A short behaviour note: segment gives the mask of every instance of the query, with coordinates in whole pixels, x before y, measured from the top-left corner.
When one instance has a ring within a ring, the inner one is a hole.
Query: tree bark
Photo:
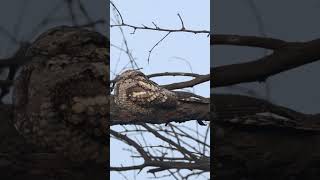
[[[239,179],[253,180],[257,179],[262,180],[311,179],[319,179],[320,175],[320,144],[318,143],[320,139],[320,132],[318,115],[310,115],[301,113],[282,107],[274,105],[262,100],[236,95],[212,95],[216,106],[217,119],[213,120],[214,127],[212,144],[213,150],[212,154],[213,162],[213,178],[226,180]],[[258,124],[246,124],[230,122],[232,114],[240,115],[245,112],[253,114],[257,113],[259,108],[263,111],[270,110],[274,113],[277,112],[287,112],[280,115],[296,120],[297,125],[293,127],[274,124],[270,124],[266,126]]]

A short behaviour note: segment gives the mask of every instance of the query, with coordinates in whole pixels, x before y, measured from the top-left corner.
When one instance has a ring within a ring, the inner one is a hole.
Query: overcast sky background
[[[123,28],[125,36],[127,40],[129,48],[138,65],[145,74],[149,74],[163,72],[192,72],[200,74],[208,74],[210,71],[210,54],[209,39],[206,34],[176,33],[171,34],[154,49],[151,55],[149,64],[148,61],[148,51],[167,33],[161,32],[155,32],[144,30],[138,30],[133,34],[129,34],[134,30],[129,28]],[[159,1],[142,0],[136,1],[125,1],[115,0],[114,3],[120,11],[125,23],[138,26],[142,24],[149,26],[153,26],[152,22],[163,28],[177,29],[181,28],[181,23],[177,14],[180,14],[187,29],[200,30],[210,30],[210,21],[209,0],[203,0],[199,2],[178,0],[174,1],[167,0]],[[132,161],[131,154],[122,149],[126,147],[122,143],[116,140],[111,140],[111,166],[125,165]],[[131,66],[126,66],[129,61],[127,55],[114,46],[111,46],[111,80],[116,75],[124,71],[123,67],[131,68]],[[110,30],[111,44],[125,49],[120,29],[115,27]],[[208,82],[188,90],[209,98],[210,90],[210,84]],[[175,77],[154,78],[153,80],[160,84],[165,84],[188,80],[191,78]],[[146,168],[135,178],[141,180],[148,179],[154,175],[145,173],[150,168]],[[122,179],[123,177],[115,172],[111,172],[111,179]],[[191,121],[184,124],[192,128],[198,126],[196,121]],[[134,179],[133,171],[124,174],[130,179]],[[112,22],[115,18],[114,13],[111,8],[111,25],[117,22]],[[149,142],[163,143],[150,136]],[[202,133],[208,128],[206,127],[198,127]],[[112,129],[121,130],[119,126],[112,126]],[[209,175],[207,173],[206,178],[199,177],[196,179],[207,179]],[[173,179],[173,177],[162,178],[163,179]],[[134,162],[138,165],[141,161]]]

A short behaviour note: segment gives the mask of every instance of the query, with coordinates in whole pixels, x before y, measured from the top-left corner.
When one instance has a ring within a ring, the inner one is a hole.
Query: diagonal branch
[[[111,129],[110,130],[109,129],[110,133],[110,134],[121,140],[126,142],[126,144],[127,144],[134,147],[144,159],[145,160],[150,160],[150,158],[147,152],[137,143],[125,135],[119,133]]]
[[[211,77],[214,83],[211,83],[211,87],[215,87],[228,86],[240,83],[259,81],[264,81],[271,76],[278,74],[282,72],[290,70],[316,61],[320,59],[320,38],[315,40],[310,41],[303,43],[290,43],[278,49],[271,54],[256,60],[244,63],[234,64],[222,66],[211,68]]]

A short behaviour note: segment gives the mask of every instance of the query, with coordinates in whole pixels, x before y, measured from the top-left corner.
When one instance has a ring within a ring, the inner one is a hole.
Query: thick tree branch
[[[231,35],[218,34],[216,35],[211,35],[210,44],[213,45],[227,45],[246,46],[255,47],[268,49],[275,50],[280,48],[289,44],[290,43],[279,39],[261,37],[251,36]]]
[[[290,43],[283,46],[275,51],[271,54],[256,60],[244,63],[234,64],[211,68],[211,76],[212,80],[211,87],[215,87],[228,86],[240,83],[259,81],[265,81],[269,77],[280,73],[286,71],[314,62],[320,59],[320,38],[315,40],[310,41],[303,43]]]
[[[172,122],[183,122],[191,120],[204,120],[209,121],[210,111],[210,104],[190,102],[181,102],[177,108],[169,109],[160,109],[156,112],[147,117],[148,116],[141,116],[133,114],[126,110],[122,109],[114,103],[112,95],[110,98],[110,115],[111,120],[110,125],[126,124],[130,124],[149,123],[158,124]]]
[[[286,108],[271,104],[263,100],[245,96],[235,95],[213,95],[213,100],[217,108],[213,109],[217,113],[217,117],[214,121],[213,141],[214,152],[213,150],[214,157],[213,169],[216,169],[214,178],[221,179],[233,179],[238,178],[251,179],[275,179],[280,180],[294,177],[298,179],[300,178],[315,179],[313,177],[320,177],[312,172],[319,172],[319,155],[320,147],[318,142],[320,138],[320,133],[319,116],[300,113]],[[269,116],[268,120],[264,121],[254,121],[258,118],[257,114],[263,112],[270,112],[264,114]],[[241,122],[241,117],[247,118]]]

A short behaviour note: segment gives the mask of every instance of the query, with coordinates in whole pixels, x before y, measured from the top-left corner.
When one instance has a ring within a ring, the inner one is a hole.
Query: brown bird
[[[141,72],[137,70],[127,70],[120,75],[116,78],[115,91],[115,103],[121,107],[126,109],[134,113],[138,113],[147,114],[157,110],[157,108],[174,108],[177,104],[177,99],[178,101],[177,95],[173,92],[161,87],[156,83],[150,80]]]
[[[106,138],[108,109],[109,105],[107,94],[108,90],[107,84],[108,76],[106,69],[108,69],[109,51],[109,42],[107,38],[99,33],[79,28],[61,26],[52,29],[40,35],[26,52],[26,56],[32,58],[31,61],[22,67],[21,72],[15,81],[13,97],[13,102],[15,109],[14,125],[20,134],[25,137],[27,141],[52,151],[74,161],[82,161],[107,162],[108,142]]]
[[[171,91],[162,87],[150,79],[140,71],[136,70],[127,70],[121,74],[116,78],[115,91],[115,102],[118,106],[127,110],[134,114],[149,115],[161,109],[166,109],[175,108],[182,101],[186,102],[195,103],[210,103],[206,101],[191,93],[179,91]],[[204,125],[204,122],[198,121],[200,125]]]

